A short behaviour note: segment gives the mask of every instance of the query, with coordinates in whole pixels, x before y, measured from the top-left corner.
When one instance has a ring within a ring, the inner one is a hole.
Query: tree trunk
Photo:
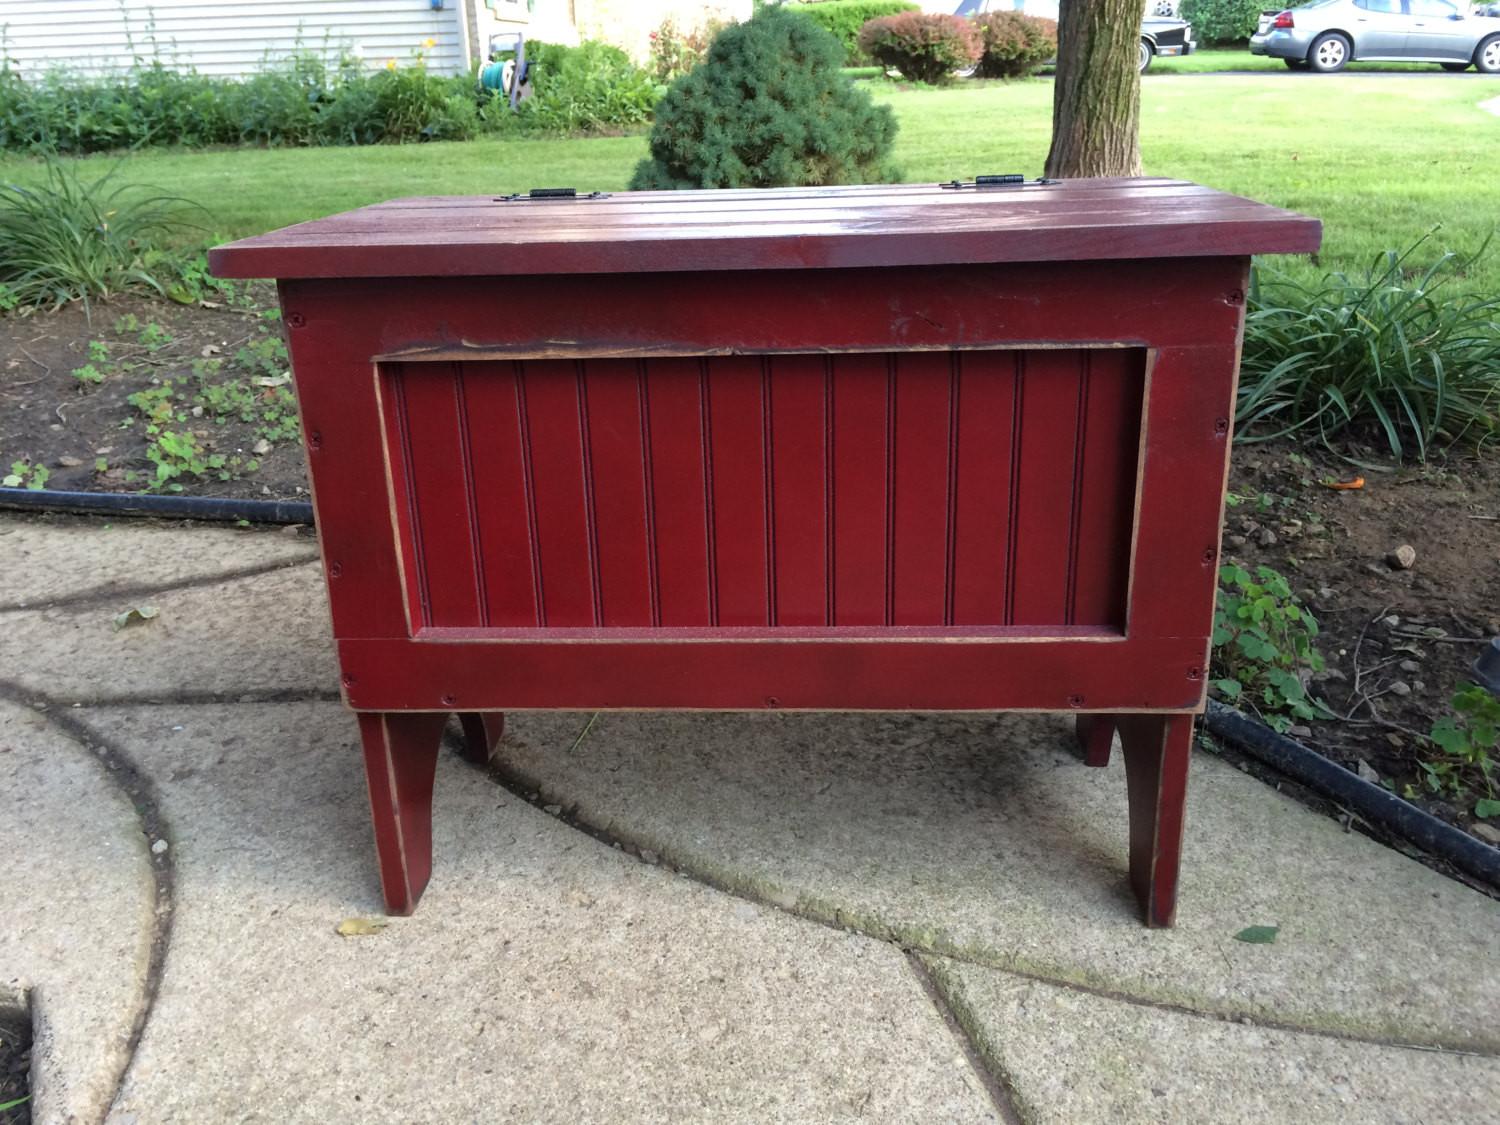
[[[1059,22],[1052,141],[1044,172],[1047,178],[1138,176],[1142,171],[1138,141],[1140,78],[1138,69],[1140,33],[1143,6],[1141,0],[1061,0]]]

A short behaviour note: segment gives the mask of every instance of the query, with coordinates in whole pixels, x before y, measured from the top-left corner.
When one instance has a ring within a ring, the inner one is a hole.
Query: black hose
[[[1252,756],[1333,799],[1368,822],[1379,825],[1474,876],[1500,888],[1500,850],[1431,815],[1308,748],[1229,707],[1210,700],[1204,719],[1206,729],[1237,744]]]
[[[124,494],[101,492],[60,492],[19,488],[0,488],[0,508],[66,512],[107,513],[207,520],[242,521],[255,523],[310,524],[314,523],[313,506],[309,503],[183,496],[166,494]]]

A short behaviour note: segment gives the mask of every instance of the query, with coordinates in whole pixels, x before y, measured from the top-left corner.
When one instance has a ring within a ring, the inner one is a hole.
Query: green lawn
[[[1141,144],[1146,174],[1180,177],[1320,216],[1326,233],[1320,268],[1362,266],[1383,248],[1408,246],[1434,226],[1443,224],[1434,246],[1471,253],[1500,222],[1500,117],[1477,108],[1477,103],[1500,97],[1500,79],[1341,77],[1331,79],[1213,76],[1181,81],[1147,78],[1142,93]],[[646,147],[644,136],[600,139],[500,141],[358,148],[141,154],[128,159],[121,174],[201,202],[213,210],[212,229],[229,236],[243,236],[396,196],[509,192],[545,185],[621,191]],[[1050,139],[1052,85],[1048,80],[915,90],[876,84],[871,92],[894,107],[901,122],[897,156],[907,181],[922,182],[1010,172],[1039,175]],[[1477,268],[1469,280],[1488,293],[1500,292],[1499,252]],[[34,167],[11,159],[0,168],[9,179],[26,180]],[[1318,272],[1312,264],[1290,264],[1296,273]]]

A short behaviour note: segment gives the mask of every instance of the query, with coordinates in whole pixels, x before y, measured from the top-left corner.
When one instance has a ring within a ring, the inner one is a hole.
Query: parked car
[[[1191,35],[1191,26],[1186,20],[1152,15],[1143,20],[1139,49],[1139,71],[1144,74],[1156,56],[1177,56],[1193,53],[1198,45]],[[1012,0],[963,0],[953,12],[957,15],[971,17],[992,11],[1018,9],[1027,14],[1057,20],[1059,12],[1057,0],[1023,0],[1019,5]],[[955,73],[959,78],[974,74],[977,65]],[[1158,8],[1168,6],[1159,3]]]
[[[1250,40],[1250,53],[1282,58],[1288,67],[1328,73],[1340,70],[1350,61],[1434,62],[1451,71],[1462,71],[1473,65],[1483,73],[1500,73],[1500,29],[1487,18],[1466,17],[1450,0],[1315,0],[1293,9],[1262,12],[1257,32]]]
[[[1140,54],[1139,69],[1144,74],[1155,57],[1179,56],[1193,53],[1198,45],[1193,38],[1190,23],[1180,19],[1151,16],[1143,20],[1139,50]]]

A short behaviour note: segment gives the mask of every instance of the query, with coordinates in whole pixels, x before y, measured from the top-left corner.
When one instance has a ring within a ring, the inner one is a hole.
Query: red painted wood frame
[[[837,270],[470,279],[294,280],[282,284],[345,696],[361,720],[387,908],[411,911],[430,872],[430,787],[443,714],[465,714],[473,755],[488,756],[500,711],[526,708],[1064,710],[1099,716],[1080,730],[1094,765],[1107,760],[1109,734],[1119,726],[1129,780],[1131,875],[1150,925],[1172,923],[1192,715],[1202,704],[1247,259],[1231,258]],[[980,552],[954,546],[977,536]]]

